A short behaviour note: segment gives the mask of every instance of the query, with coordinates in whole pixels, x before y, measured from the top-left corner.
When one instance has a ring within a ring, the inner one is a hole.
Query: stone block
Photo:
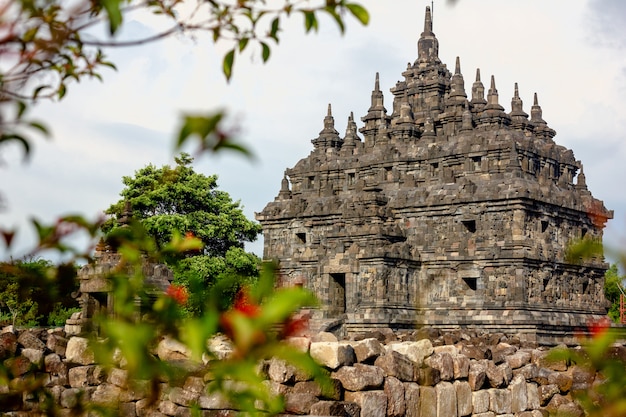
[[[304,353],[308,352],[311,344],[311,339],[307,337],[289,337],[285,339],[285,343],[294,348],[300,352]]]
[[[520,368],[516,369],[513,370],[513,376],[521,375],[523,377],[527,380],[533,380],[538,375],[539,369],[534,363],[530,363]]]
[[[109,405],[115,405],[119,403],[120,396],[121,392],[121,388],[117,386],[107,383],[103,383],[98,385],[95,390],[91,396],[90,401],[96,404]]]
[[[514,413],[518,413],[526,410],[528,406],[527,384],[525,379],[521,376],[515,376],[511,382],[508,387],[511,392],[511,411]]]
[[[504,414],[511,413],[511,405],[512,401],[511,394],[510,390],[506,389],[498,389],[492,388],[488,390],[489,394],[489,409],[497,414]]]
[[[66,350],[68,339],[60,335],[56,334],[49,334],[46,343],[46,347],[51,351],[59,355],[64,356],[66,355]]]
[[[106,381],[106,374],[103,368],[97,365],[86,365],[84,366],[79,366],[69,369],[68,376],[69,385],[74,388],[80,388],[88,386],[96,386]]]
[[[60,399],[60,407],[67,408],[71,409],[76,407],[79,403],[83,393],[81,389],[77,388],[67,388],[61,392]]]
[[[200,396],[198,393],[186,390],[180,387],[172,387],[169,392],[167,398],[174,403],[182,406],[189,407],[197,403]]]
[[[488,362],[487,366],[486,375],[490,386],[494,388],[506,387],[512,378],[512,371],[510,367],[506,362],[496,365],[492,362]]]
[[[461,381],[457,380],[453,383],[456,391],[457,407],[457,412],[458,416],[462,417],[467,416],[471,414],[473,409],[472,402],[472,391],[470,386],[467,381]]]
[[[296,371],[295,367],[283,360],[275,358],[269,359],[269,364],[267,370],[268,377],[273,381],[283,384],[286,383],[291,382],[295,379],[295,375]]]
[[[284,395],[285,401],[285,410],[287,413],[300,414],[309,414],[312,406],[320,400],[316,396],[309,393],[299,393],[289,392]]]
[[[425,359],[424,364],[433,368],[439,370],[440,376],[441,381],[451,381],[454,377],[454,363],[452,355],[446,352],[440,353],[435,352],[429,358]]]
[[[419,416],[437,416],[437,393],[435,387],[425,386],[420,386],[420,394],[419,409],[420,411]]]
[[[29,348],[25,348],[21,350],[21,355],[27,358],[33,366],[32,369],[39,370],[43,368],[44,360],[44,350]]]
[[[398,379],[392,376],[388,376],[385,380],[384,385],[384,391],[387,396],[387,416],[394,417],[401,417],[405,416],[406,411],[405,392],[403,383]]]
[[[472,401],[473,413],[476,414],[484,413],[489,411],[490,401],[490,395],[488,390],[481,390],[477,391],[472,391]]]
[[[18,344],[22,346],[23,348],[40,350],[41,351],[45,350],[46,346],[43,341],[41,341],[33,331],[29,330],[25,330],[20,333],[17,339]]]
[[[331,375],[334,378],[340,381],[342,385],[346,390],[353,391],[359,391],[371,389],[378,389],[382,388],[384,380],[384,374],[382,370],[375,366],[357,363],[352,366],[346,366],[342,367]]]
[[[436,395],[437,411],[437,416],[443,417],[446,416],[457,416],[457,403],[456,390],[455,385],[447,381],[443,381],[435,386]]]
[[[378,390],[373,391],[351,392],[345,392],[345,401],[356,403],[360,408],[361,412],[360,417],[379,417],[386,416],[387,410],[387,396],[384,391]]]
[[[196,397],[192,394],[189,396],[187,401],[191,404],[196,401],[198,406],[202,409],[209,410],[213,410],[230,409],[234,408],[233,406],[223,394],[219,392],[213,392],[211,393],[203,394]],[[195,401],[194,398],[198,398]]]
[[[554,395],[559,393],[560,390],[556,384],[549,384],[547,385],[540,385],[538,388],[538,394],[540,403],[545,406],[551,399]]]
[[[434,352],[434,348],[430,340],[426,339],[423,339],[416,342],[404,342],[387,345],[386,349],[390,349],[405,355],[419,366],[421,366],[425,358],[429,356]]]
[[[381,342],[374,338],[368,338],[353,343],[352,345],[356,356],[356,361],[362,363],[370,362],[375,360],[385,352],[385,348]]]
[[[537,384],[531,382],[527,382],[527,409],[532,410],[540,409],[541,403]]]
[[[18,344],[17,337],[14,333],[10,332],[6,332],[4,333],[0,333],[0,361],[4,360],[15,355],[17,351]]]
[[[158,343],[156,353],[160,360],[167,361],[175,361],[186,360],[192,357],[191,350],[185,345],[179,341],[170,337],[166,336]]]
[[[340,381],[336,379],[331,379],[329,386],[322,388],[316,381],[305,381],[297,382],[290,391],[294,393],[306,393],[311,394],[319,398],[329,400],[333,400],[337,401],[341,399],[343,395],[343,389]]]
[[[375,359],[374,365],[382,369],[385,375],[395,377],[406,382],[414,382],[415,380],[417,371],[415,362],[411,361],[407,356],[391,350]]]
[[[352,365],[355,361],[354,349],[350,345],[341,344],[337,342],[311,342],[310,354],[317,363],[329,369],[334,370],[342,366],[347,366]]]
[[[129,371],[117,368],[112,368],[109,373],[108,378],[107,377],[108,382],[119,387],[124,388],[128,388],[128,372]]]
[[[469,372],[470,363],[470,359],[463,355],[457,355],[453,357],[454,379],[464,379],[468,378]]]
[[[319,401],[311,406],[310,410],[311,416],[317,416],[360,417],[360,408],[357,403],[342,401]]]
[[[69,339],[66,349],[66,361],[70,363],[82,365],[90,365],[95,363],[95,358],[93,350],[90,348],[88,339],[81,337],[76,336]]]
[[[418,368],[417,377],[417,381],[419,385],[426,386],[434,386],[441,381],[440,374],[439,370],[429,367],[424,367],[419,369]]]
[[[471,361],[468,376],[468,381],[473,392],[481,389],[485,384],[487,380],[487,376],[486,372],[487,370],[487,366],[485,363],[477,361]]]
[[[420,417],[420,386],[416,383],[409,382],[404,384],[406,413],[406,417]]]
[[[505,356],[505,360],[512,369],[517,369],[529,364],[531,359],[531,354],[526,351],[517,351],[511,355]]]

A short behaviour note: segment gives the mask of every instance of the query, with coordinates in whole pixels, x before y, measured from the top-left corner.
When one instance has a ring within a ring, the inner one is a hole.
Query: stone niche
[[[509,113],[500,104],[494,76],[485,88],[478,68],[470,88],[466,88],[458,57],[452,74],[438,57],[438,41],[432,30],[431,13],[427,7],[424,28],[417,45],[417,59],[402,72],[403,79],[392,88],[393,106],[390,114],[385,107],[377,73],[370,106],[359,130],[351,113],[344,137],[336,131],[330,105],[319,136],[312,140],[313,150],[293,167],[286,170],[278,196],[255,216],[264,228],[264,258],[278,260],[284,284],[297,281],[314,291],[322,305],[314,311],[313,324],[322,328],[351,333],[378,327],[407,328],[424,325],[446,328],[472,327],[523,335],[526,339],[548,341],[566,336],[606,312],[607,304],[602,293],[606,264],[600,256],[576,264],[566,261],[567,244],[581,238],[601,240],[604,226],[614,215],[587,188],[582,164],[570,150],[554,142],[556,132],[545,123],[536,93],[528,115],[523,109],[517,85],[508,87],[514,92]]]

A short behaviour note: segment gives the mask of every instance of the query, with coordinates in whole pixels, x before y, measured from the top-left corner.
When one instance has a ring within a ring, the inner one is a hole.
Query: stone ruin
[[[66,322],[65,331],[69,334],[73,335],[96,330],[93,318],[100,314],[114,317],[114,299],[112,292],[111,274],[118,272],[131,276],[134,272],[120,265],[121,255],[102,240],[96,246],[92,262],[80,268],[77,274],[80,289],[73,295],[79,302],[81,309],[80,313],[74,315]],[[173,273],[165,264],[155,262],[147,257],[142,260],[142,272],[145,286],[149,295],[155,298],[161,293],[165,292],[174,278]],[[126,203],[124,213],[119,220],[120,226],[128,225],[131,219],[131,209],[129,203]],[[138,300],[137,313],[141,313],[141,307]]]
[[[426,325],[446,329],[464,327],[518,334],[542,342],[562,341],[590,320],[606,314],[607,303],[602,292],[607,265],[600,256],[574,263],[566,259],[567,244],[581,238],[601,240],[603,227],[614,214],[587,189],[582,164],[570,150],[554,142],[555,131],[544,121],[536,93],[529,115],[524,111],[516,83],[509,113],[501,106],[493,75],[486,96],[479,69],[468,95],[458,57],[452,74],[438,57],[438,41],[432,30],[431,12],[427,6],[423,33],[418,40],[418,59],[402,73],[403,79],[390,90],[394,97],[391,115],[385,107],[377,73],[370,107],[359,130],[351,113],[344,137],[336,131],[330,105],[320,135],[312,140],[313,151],[285,173],[279,194],[256,217],[264,229],[264,258],[278,260],[283,283],[302,283],[316,294],[322,304],[312,317],[322,328],[357,332],[379,327],[406,328]]]

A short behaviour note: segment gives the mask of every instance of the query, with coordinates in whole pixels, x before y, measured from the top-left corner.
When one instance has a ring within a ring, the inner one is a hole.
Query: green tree
[[[121,193],[122,199],[108,208],[105,213],[111,216],[103,225],[103,230],[115,245],[116,232],[124,231],[119,226],[131,218],[139,221],[148,235],[154,238],[159,248],[165,248],[175,236],[193,236],[203,242],[203,249],[169,257],[168,264],[174,271],[176,280],[190,289],[189,309],[195,313],[201,312],[205,289],[229,276],[230,287],[224,289],[228,299],[232,299],[233,292],[244,282],[257,276],[259,258],[244,251],[244,242],[254,242],[261,231],[261,225],[246,218],[238,201],[233,201],[228,193],[217,188],[217,175],[207,176],[195,172],[192,166],[193,159],[188,154],[182,154],[175,159],[176,166],[163,166],[159,168],[149,165],[135,172],[135,176],[122,178],[125,187]]]
[[[621,292],[620,287],[623,288],[623,282],[625,278],[624,276],[620,275],[617,264],[612,264],[605,274],[604,292],[607,300],[611,302],[611,306],[608,312],[609,317],[615,322],[619,322],[620,316],[619,308],[620,304],[620,296]]]

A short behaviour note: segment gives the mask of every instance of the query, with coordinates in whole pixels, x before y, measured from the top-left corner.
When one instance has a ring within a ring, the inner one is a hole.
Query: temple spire
[[[324,128],[320,132],[318,138],[312,140],[313,145],[316,149],[320,147],[329,148],[327,147],[340,148],[341,144],[342,141],[337,130],[335,129],[334,124],[334,119],[332,115],[332,110],[330,102],[328,105],[327,114],[324,119]]]
[[[432,21],[431,8],[427,6],[426,9],[424,24],[424,30],[421,34],[420,38],[418,41],[418,60],[415,64],[440,63],[438,56],[438,41],[435,35],[432,31],[433,26]]]
[[[487,102],[484,96],[485,89],[480,77],[480,70],[481,69],[477,68],[476,73],[476,79],[472,86],[472,95],[471,104],[474,106],[484,106]]]
[[[538,103],[538,99],[536,91],[534,94],[534,100],[533,105],[531,108],[531,121],[534,123],[538,125],[546,125],[546,123],[544,119],[543,121],[542,114],[542,110]]]
[[[487,98],[487,105],[485,109],[490,110],[496,110],[503,111],[504,109],[499,103],[498,92],[496,88],[495,82],[495,78],[492,74],[491,79],[491,83]]]
[[[451,86],[450,97],[462,97],[464,102],[467,96],[465,92],[464,85],[464,81],[463,77],[461,73],[460,64],[460,59],[457,55],[455,66],[455,72],[451,79]]]
[[[523,102],[519,95],[518,83],[514,83],[514,97],[512,98],[511,105],[512,110],[510,114],[513,120],[524,121],[528,119],[528,114],[523,111]]]

